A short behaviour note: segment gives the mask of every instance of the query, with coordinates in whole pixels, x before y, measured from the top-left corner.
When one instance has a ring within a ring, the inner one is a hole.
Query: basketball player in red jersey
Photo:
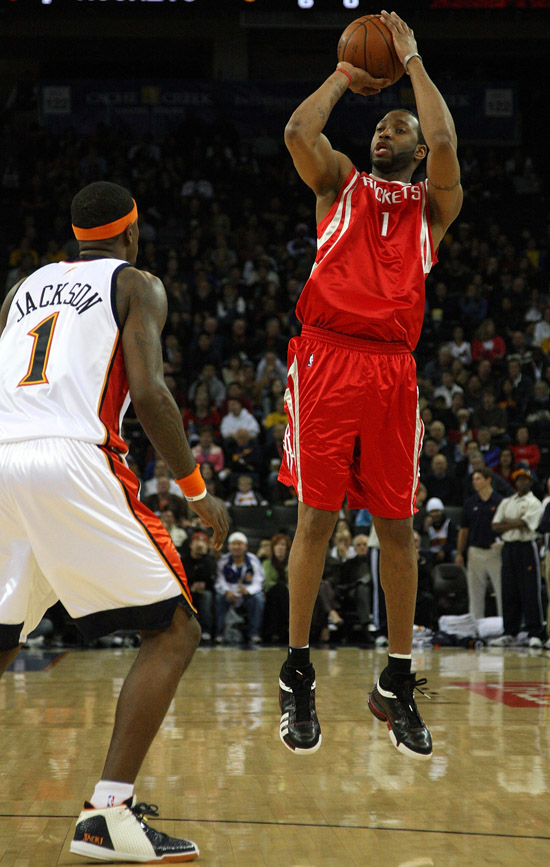
[[[423,428],[419,415],[415,364],[412,354],[420,335],[424,310],[424,283],[445,232],[460,211],[462,200],[454,123],[443,98],[425,70],[412,29],[395,13],[381,12],[382,19],[392,33],[395,49],[412,82],[419,117],[405,110],[392,110],[377,123],[371,145],[372,173],[359,173],[346,155],[334,150],[322,132],[333,108],[348,88],[357,94],[370,95],[389,83],[345,62],[295,110],[285,130],[285,140],[299,175],[316,195],[318,249],[315,264],[297,304],[297,316],[303,324],[301,336],[290,341],[286,400],[289,422],[285,437],[285,456],[279,478],[296,489],[299,498],[298,525],[289,560],[290,620],[290,648],[280,676],[281,738],[289,749],[302,753],[314,752],[321,745],[321,732],[315,709],[315,673],[308,656],[310,624],[329,539],[346,493],[350,508],[369,508],[380,541],[382,582],[387,606],[389,650],[388,663],[369,697],[369,708],[376,717],[387,722],[392,742],[404,754],[428,759],[432,752],[431,736],[415,705],[414,689],[424,683],[411,672],[412,635],[417,583],[417,569],[412,526]],[[412,174],[427,155],[427,180],[411,184]]]
[[[162,523],[138,499],[138,482],[125,461],[127,447],[120,435],[121,421],[130,399],[150,440],[168,464],[192,508],[214,529],[213,545],[220,549],[228,529],[225,513],[208,494],[184,433],[180,412],[164,382],[160,336],[167,314],[166,293],[159,278],[135,268],[138,245],[137,206],[127,191],[115,184],[100,181],[83,188],[72,202],[73,229],[81,244],[78,261],[53,263],[36,271],[11,289],[0,312],[0,588],[9,588],[0,594],[0,675],[15,658],[27,634],[36,626],[47,608],[60,598],[86,638],[93,639],[121,628],[141,630],[141,648],[119,696],[112,738],[102,776],[78,820],[70,852],[101,860],[159,863],[195,860],[199,850],[193,842],[156,832],[143,819],[144,815],[157,815],[156,809],[134,799],[134,780],[198,644],[200,632],[181,561]]]

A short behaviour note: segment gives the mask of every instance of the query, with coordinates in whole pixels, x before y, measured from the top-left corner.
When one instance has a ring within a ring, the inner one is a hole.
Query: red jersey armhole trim
[[[317,235],[320,237],[330,222],[339,204],[344,191],[351,180],[353,175],[356,174],[358,178],[360,174],[358,170],[353,166],[348,175],[342,184],[337,196],[326,215],[317,225]]]

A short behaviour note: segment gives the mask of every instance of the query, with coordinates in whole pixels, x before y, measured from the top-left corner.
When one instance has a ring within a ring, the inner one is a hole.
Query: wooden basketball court
[[[531,650],[416,650],[415,663],[419,676],[428,676],[431,702],[418,695],[418,706],[433,732],[434,754],[430,762],[406,759],[391,746],[386,727],[367,710],[367,693],[386,660],[386,651],[349,648],[313,651],[317,675],[317,706],[323,730],[323,746],[314,756],[297,757],[284,748],[278,737],[277,678],[284,651],[277,649],[243,650],[199,649],[140,774],[136,790],[139,800],[159,805],[161,819],[151,823],[167,833],[196,840],[202,852],[197,863],[209,867],[280,867],[379,867],[514,865],[550,865],[550,654]],[[76,815],[98,779],[108,743],[116,698],[135,650],[98,650],[46,656],[37,651],[24,651],[0,683],[2,729],[0,811],[0,864],[4,867],[48,867],[95,863],[68,853]]]

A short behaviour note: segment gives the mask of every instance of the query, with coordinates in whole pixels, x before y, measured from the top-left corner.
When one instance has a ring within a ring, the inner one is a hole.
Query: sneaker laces
[[[158,810],[159,810],[158,805],[152,804],[148,804],[144,802],[141,802],[136,804],[130,808],[138,820],[143,820],[147,816],[156,817],[160,816]]]
[[[429,699],[431,699],[428,693],[420,688],[428,683],[427,678],[417,679],[414,675],[407,679],[394,690],[402,705],[406,713],[410,723],[417,727],[422,727],[422,721],[415,702],[414,693],[415,688],[421,694]]]
[[[295,700],[296,712],[296,723],[304,722],[311,722],[311,710],[312,694],[311,690],[315,677],[314,673],[305,676],[296,669],[296,676],[295,681],[292,685],[292,689]]]

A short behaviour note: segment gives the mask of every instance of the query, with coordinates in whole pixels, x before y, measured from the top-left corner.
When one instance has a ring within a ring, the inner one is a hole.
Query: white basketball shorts
[[[183,565],[171,540],[160,520],[138,500],[138,481],[121,456],[95,444],[60,438],[44,438],[19,442],[0,444],[0,651],[15,647],[35,628],[48,608],[60,600],[84,636],[90,640],[120,629],[162,629],[170,625],[176,605],[180,603],[194,613]]]

